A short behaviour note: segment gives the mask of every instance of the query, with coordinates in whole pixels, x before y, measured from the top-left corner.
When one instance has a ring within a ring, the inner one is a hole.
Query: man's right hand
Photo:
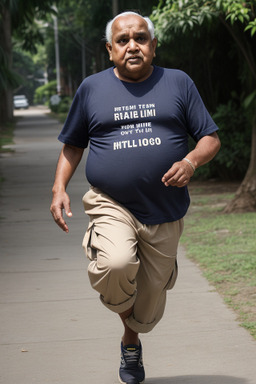
[[[72,213],[70,207],[70,199],[66,191],[67,186],[81,159],[83,154],[84,149],[69,145],[64,144],[58,162],[56,171],[55,180],[52,190],[53,196],[51,205],[50,210],[55,221],[60,228],[67,233],[69,232],[68,226],[65,221],[63,217],[63,209],[68,217],[72,217]]]
[[[63,192],[55,192],[53,193],[53,197],[51,205],[50,210],[55,221],[60,228],[68,234],[69,230],[68,226],[63,217],[63,209],[68,217],[72,217],[72,213],[70,207],[70,200],[68,195],[65,191]]]

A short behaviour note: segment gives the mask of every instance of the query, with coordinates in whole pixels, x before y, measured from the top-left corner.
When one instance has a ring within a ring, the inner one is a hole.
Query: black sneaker
[[[140,384],[144,383],[145,375],[142,358],[142,349],[141,342],[139,346],[131,344],[124,347],[122,342],[121,344],[121,362],[119,372],[119,379],[120,383],[125,384]]]

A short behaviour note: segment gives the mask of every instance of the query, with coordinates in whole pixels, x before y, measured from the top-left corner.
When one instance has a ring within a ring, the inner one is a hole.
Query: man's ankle
[[[123,347],[124,346],[129,345],[131,344],[139,346],[140,344],[139,337],[134,335],[135,336],[125,336],[125,334],[122,338]]]

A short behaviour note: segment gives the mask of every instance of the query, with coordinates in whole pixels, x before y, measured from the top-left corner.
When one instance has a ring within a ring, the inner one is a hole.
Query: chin
[[[119,76],[118,76],[121,80],[126,81],[130,81],[128,80],[134,81],[138,81],[144,78],[145,77],[147,77],[147,73],[151,70],[150,69],[151,66],[137,65],[135,64],[133,65],[120,68],[117,68]]]

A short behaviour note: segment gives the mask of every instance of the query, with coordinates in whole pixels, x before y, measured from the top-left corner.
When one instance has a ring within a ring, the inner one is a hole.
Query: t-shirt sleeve
[[[197,142],[204,136],[211,134],[218,130],[217,126],[211,117],[205,106],[201,97],[193,81],[188,90],[186,117],[188,128],[189,133],[193,138]]]
[[[64,125],[62,130],[58,138],[61,142],[85,149],[88,145],[88,130],[85,116],[84,116],[82,96],[80,90],[78,90],[73,100],[71,107]]]

